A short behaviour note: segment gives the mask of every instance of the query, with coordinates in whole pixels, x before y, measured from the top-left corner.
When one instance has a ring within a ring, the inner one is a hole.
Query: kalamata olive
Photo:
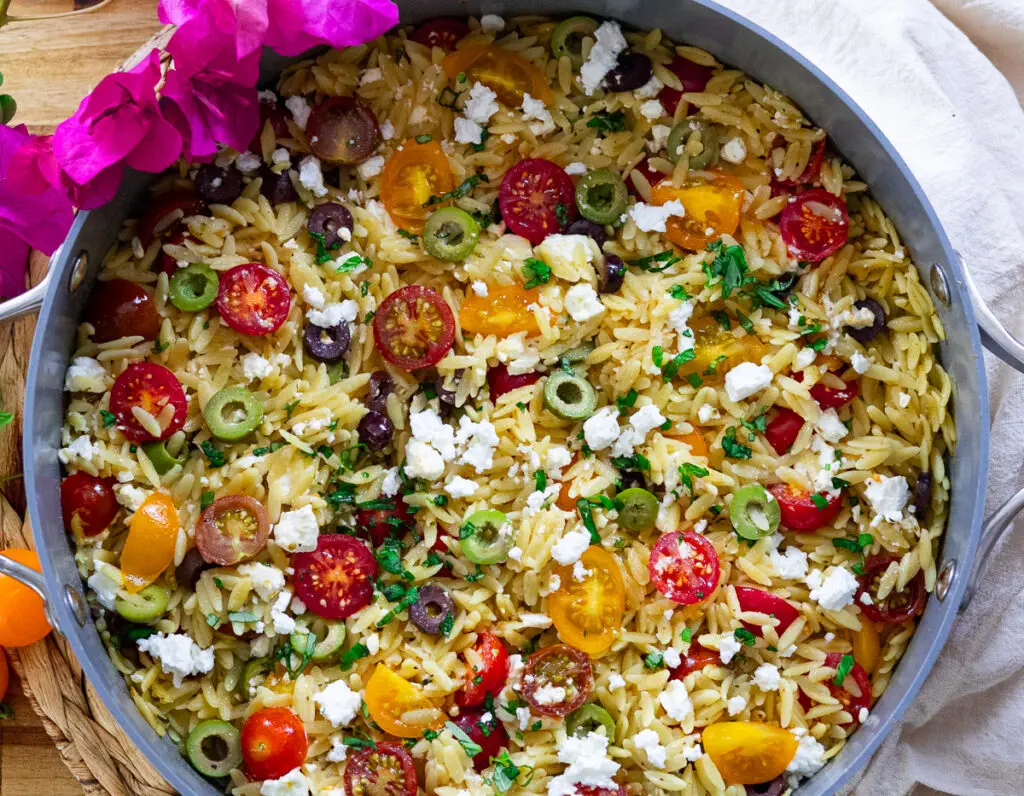
[[[412,605],[409,611],[409,619],[423,632],[432,635],[437,635],[441,633],[443,623],[448,616],[454,617],[454,604],[452,599],[445,589],[438,585],[430,584],[419,589],[417,602]]]
[[[198,548],[192,548],[185,555],[182,561],[175,569],[175,575],[178,585],[186,585],[190,590],[194,589],[203,570],[212,566],[203,557]]]
[[[929,472],[921,472],[918,477],[915,488],[915,497],[914,501],[915,511],[915,516],[919,522],[923,522],[925,514],[931,505],[933,488],[933,475]]]
[[[618,490],[621,492],[631,488],[635,488],[648,489],[646,481],[644,477],[640,472],[634,471],[624,471],[620,473],[619,481],[622,483]]]
[[[784,777],[780,776],[769,782],[745,786],[747,796],[780,796],[785,792],[788,787]]]
[[[328,98],[314,107],[307,123],[306,130],[312,153],[325,162],[340,165],[352,165],[360,163],[370,156],[380,140],[380,130],[375,114],[365,105],[348,96]]]
[[[260,170],[261,182],[260,193],[268,199],[271,203],[276,204],[297,201],[298,196],[287,170],[279,174],[271,170],[269,166],[264,165]]]
[[[600,268],[598,273],[599,283],[599,291],[602,293],[611,293],[618,292],[622,287],[627,268],[625,264],[621,258],[612,254],[605,255],[604,265]]]
[[[365,404],[369,409],[380,412],[384,412],[386,406],[387,398],[393,391],[394,387],[392,378],[386,371],[380,370],[374,372],[371,376],[369,382],[369,392]]]
[[[440,412],[440,416],[446,419],[454,412],[456,405],[456,399],[455,392],[444,387],[444,378],[439,378],[435,383],[435,389],[439,403]]]
[[[392,441],[395,429],[392,422],[386,414],[380,411],[371,410],[362,417],[358,425],[358,433],[360,441],[371,451],[379,451],[383,449]]]
[[[886,315],[882,306],[876,301],[872,299],[866,299],[855,302],[854,307],[858,309],[869,309],[874,316],[872,325],[860,328],[849,326],[845,328],[846,333],[859,342],[864,343],[871,341],[886,329]]]
[[[351,337],[349,326],[347,322],[344,321],[330,328],[321,327],[314,324],[308,324],[304,331],[304,348],[312,358],[321,362],[332,363],[341,359],[349,348]]]
[[[323,245],[329,249],[343,241],[343,239],[338,230],[347,229],[350,233],[354,226],[353,218],[349,210],[343,205],[336,203],[324,203],[314,208],[309,217],[307,224],[307,229],[311,235],[323,235]]]
[[[210,163],[200,166],[195,181],[196,191],[201,198],[210,204],[230,204],[240,196],[243,188],[242,175],[235,169],[228,169],[219,167],[214,164]]]
[[[650,58],[643,53],[629,52],[623,52],[618,57],[616,66],[605,75],[605,86],[607,90],[612,92],[631,91],[641,88],[650,81],[653,74],[653,67]]]
[[[603,226],[595,222],[585,219],[577,219],[566,228],[563,234],[572,235],[583,235],[590,238],[596,242],[599,248],[602,247],[607,240],[607,235]]]

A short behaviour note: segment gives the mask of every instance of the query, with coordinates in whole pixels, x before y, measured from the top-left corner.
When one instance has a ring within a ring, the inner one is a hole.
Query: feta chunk
[[[180,687],[185,677],[200,674],[204,674],[212,670],[214,665],[214,648],[202,649],[187,635],[180,633],[167,635],[161,631],[137,641],[138,650],[149,654],[160,663],[163,672],[172,676],[175,687]]]
[[[666,115],[665,109],[660,101],[656,99],[651,99],[642,103],[640,107],[640,112],[642,116],[650,121],[656,120]]]
[[[906,478],[902,476],[874,476],[865,482],[865,494],[876,516],[872,521],[872,526],[877,526],[883,519],[895,523],[901,522],[903,518],[903,511],[909,500],[909,488]]]
[[[483,297],[488,297],[489,289],[487,283],[479,280],[474,280],[471,285],[473,292],[477,295]]]
[[[266,378],[273,372],[273,366],[271,362],[259,354],[251,352],[242,357],[241,363],[243,375],[247,381]]]
[[[358,713],[361,706],[362,699],[359,693],[354,691],[342,680],[337,680],[322,689],[314,696],[314,700],[320,707],[320,714],[336,728],[348,725],[352,722]]]
[[[598,295],[591,285],[584,283],[575,285],[567,291],[565,298],[565,306],[571,317],[578,322],[584,322],[601,314],[605,308]]]
[[[843,567],[837,566],[829,569],[825,576],[820,570],[812,570],[807,577],[806,582],[811,587],[810,598],[818,603],[823,609],[836,611],[853,604],[855,595],[859,586],[858,580],[850,571]]]
[[[587,167],[583,162],[576,161],[567,165],[564,170],[568,175],[583,175],[588,171]]]
[[[107,372],[99,361],[90,357],[75,357],[65,376],[64,389],[70,392],[81,392],[102,393],[106,391]]]
[[[831,408],[821,414],[816,424],[816,428],[821,436],[828,442],[833,443],[837,443],[849,433],[847,428],[838,415],[836,409]]]
[[[343,322],[353,322],[358,314],[358,305],[355,301],[347,299],[341,302],[333,302],[325,305],[324,310],[312,309],[308,310],[306,314],[307,320],[314,325],[327,329],[334,327]]]
[[[478,489],[478,484],[471,480],[459,476],[455,476],[449,480],[443,489],[453,498],[462,498],[472,496]]]
[[[803,733],[799,738],[797,750],[793,758],[787,766],[786,771],[797,776],[810,776],[817,772],[824,764],[825,748],[812,736]]]
[[[313,786],[312,782],[298,767],[277,779],[263,781],[260,787],[260,796],[308,796]]]
[[[770,385],[774,376],[772,371],[767,365],[760,365],[750,362],[742,362],[730,370],[726,375],[726,391],[730,399],[735,402],[743,400],[759,392]]]
[[[323,180],[323,176],[321,164],[318,158],[310,154],[302,160],[299,165],[299,183],[308,190],[316,197],[321,197],[326,196],[328,192]]]
[[[728,699],[726,703],[728,713],[730,716],[734,716],[742,712],[747,707],[747,699],[741,695],[737,695]]]
[[[575,796],[582,787],[597,789],[603,788],[617,792],[619,785],[612,779],[621,766],[607,756],[609,740],[603,733],[591,732],[581,738],[569,736],[558,742],[557,755],[559,761],[568,766],[564,771],[548,781],[547,796]]]
[[[668,716],[677,721],[681,722],[693,714],[693,705],[688,692],[682,680],[670,680],[659,696],[659,701]]]
[[[806,577],[808,569],[808,559],[807,554],[798,548],[791,546],[786,549],[783,555],[774,550],[769,553],[769,561],[780,578],[795,580],[801,580]]]
[[[483,129],[480,124],[472,120],[461,117],[456,117],[454,121],[455,142],[463,144],[480,144],[482,140]]]
[[[665,747],[661,745],[659,736],[653,729],[645,729],[634,735],[634,742],[637,748],[645,752],[649,763],[656,768],[665,768],[667,756],[667,751]]]
[[[559,278],[575,282],[592,272],[591,265],[601,253],[598,247],[588,236],[580,235],[553,234],[547,237],[535,250],[535,254],[546,263]]]
[[[582,554],[590,545],[590,536],[589,531],[582,529],[568,531],[552,548],[552,557],[559,563],[563,565],[571,565],[579,561]]]
[[[625,687],[626,682],[620,674],[614,672],[609,675],[608,686],[609,692],[613,692],[620,688]]]
[[[814,363],[818,354],[813,349],[805,347],[800,350],[794,360],[794,369],[802,371]]]
[[[747,146],[744,140],[739,137],[732,137],[723,144],[720,150],[720,154],[723,160],[735,164],[740,164],[745,161],[747,154]]]
[[[297,95],[286,98],[285,102],[286,108],[291,112],[293,120],[300,129],[305,130],[312,109],[307,100],[303,96]]]
[[[587,96],[592,95],[602,84],[607,73],[613,69],[616,65],[619,54],[627,48],[627,42],[622,34],[620,26],[615,21],[604,21],[595,32],[595,43],[591,49],[587,59],[580,70],[580,79]]]
[[[311,505],[307,504],[299,509],[282,513],[278,522],[273,529],[274,538],[279,547],[291,553],[302,552],[311,552],[316,549],[319,533],[319,525]]]
[[[584,422],[583,428],[585,440],[592,451],[600,451],[610,446],[617,440],[619,433],[618,417],[619,413],[616,407],[606,406],[598,411]]]
[[[408,442],[405,449],[406,457],[406,474],[412,478],[423,478],[429,481],[434,481],[440,478],[445,473],[445,462],[440,453],[429,445],[417,439],[413,439]]]
[[[466,100],[463,113],[467,119],[480,125],[486,124],[499,110],[499,106],[496,100],[496,92],[477,81],[471,88]]]
[[[552,132],[555,128],[555,124],[551,115],[542,101],[533,97],[528,93],[524,93],[521,108],[526,119],[531,120],[529,126],[534,135],[540,136]]]
[[[768,663],[763,663],[754,671],[753,681],[754,685],[763,691],[778,691],[781,681],[781,677],[778,666]]]
[[[730,663],[733,658],[740,650],[742,645],[735,637],[732,633],[721,635],[718,642],[720,660],[724,664]]]
[[[384,157],[380,155],[375,155],[362,162],[357,168],[359,175],[363,180],[368,181],[380,174],[384,167],[385,163]]]
[[[104,561],[97,560],[95,564],[95,570],[87,580],[87,585],[95,594],[99,603],[109,610],[114,610],[117,594],[122,584],[122,575],[120,569]]]
[[[282,590],[285,584],[284,573],[276,567],[257,562],[248,562],[238,566],[238,572],[241,576],[250,578],[254,589],[262,600],[268,600]]]
[[[872,359],[856,351],[851,356],[850,361],[851,365],[856,373],[861,374],[865,373],[873,363]]]
[[[680,200],[676,199],[659,206],[651,205],[639,202],[634,204],[629,211],[629,216],[641,231],[652,232],[665,232],[668,217],[685,217],[685,209]]]

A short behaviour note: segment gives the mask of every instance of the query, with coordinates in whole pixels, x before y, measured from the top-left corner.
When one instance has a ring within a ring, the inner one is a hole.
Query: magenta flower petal
[[[15,297],[25,291],[25,280],[29,250],[29,245],[15,234],[0,227],[0,298],[6,299]]]
[[[61,183],[74,206],[82,210],[91,210],[105,205],[115,197],[123,176],[124,168],[123,163],[117,163],[99,173],[84,185],[79,185],[73,182],[65,175],[61,174]]]
[[[335,47],[343,47],[364,43],[379,36],[398,23],[398,9],[390,0],[267,0],[269,23],[265,43],[281,55],[297,55],[317,45],[325,44]]]
[[[190,64],[194,58],[202,59],[203,54],[208,48],[208,41],[228,35],[234,43],[236,58],[240,60],[262,49],[268,25],[266,0],[243,0],[239,2],[228,0],[160,0],[157,13],[162,22],[179,26],[168,49],[174,57],[176,66],[188,72],[195,71]]]

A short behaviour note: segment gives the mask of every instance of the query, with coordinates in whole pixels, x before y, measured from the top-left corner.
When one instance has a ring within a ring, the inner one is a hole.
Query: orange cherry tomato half
[[[223,566],[231,566],[255,555],[265,548],[271,530],[265,507],[257,499],[243,495],[229,495],[215,499],[202,513],[196,527],[195,538],[196,545],[205,561]]]
[[[469,34],[469,28],[464,19],[453,17],[437,17],[422,24],[413,32],[410,38],[418,43],[431,48],[436,46],[448,51],[455,50],[456,43]]]
[[[216,302],[217,311],[230,327],[241,334],[255,336],[262,336],[276,331],[287,319],[291,303],[289,286],[283,276],[270,267],[257,263],[248,263],[233,267],[221,274]]]
[[[716,722],[706,727],[703,731],[701,740],[705,751],[710,757],[727,784],[753,785],[768,782],[781,775],[795,756],[798,745],[797,739],[792,733],[778,726],[754,722],[737,721],[733,722]]]
[[[855,660],[865,671],[869,675],[875,671],[880,657],[881,640],[877,625],[865,616],[860,616],[861,629],[853,633],[852,646]]]
[[[592,545],[583,552],[580,560],[586,573],[582,580],[575,579],[573,566],[561,566],[555,571],[560,580],[560,587],[548,596],[548,611],[561,640],[592,656],[602,654],[610,648],[617,636],[625,610],[625,586],[619,565],[614,555],[597,545]]]
[[[805,422],[801,416],[792,410],[784,407],[778,407],[773,416],[768,422],[764,433],[767,440],[780,456],[786,454],[793,445]]]
[[[570,645],[560,644],[547,647],[532,654],[525,664],[520,692],[533,709],[542,714],[557,717],[563,717],[587,701],[593,687],[593,672],[589,656]]]
[[[421,688],[399,676],[383,664],[379,663],[366,685],[365,700],[371,717],[385,733],[404,738],[417,738],[427,729],[438,729],[445,721],[444,713],[423,694]]]
[[[157,579],[172,562],[180,526],[178,513],[171,496],[163,492],[152,492],[132,516],[128,536],[121,557],[120,564],[127,592],[137,592]]]
[[[139,283],[124,279],[113,279],[96,283],[83,314],[83,319],[94,327],[93,341],[101,343],[129,336],[140,336],[146,340],[156,339],[162,322],[151,293]]]
[[[417,285],[410,285],[398,289],[387,296],[372,319],[375,345],[382,357],[393,365],[407,371],[433,366],[445,356],[454,344],[455,332],[454,315],[444,298],[435,290]]]
[[[6,575],[0,575],[0,647],[22,647],[35,643],[50,633],[51,627],[46,617],[42,599],[35,591]],[[42,571],[38,555],[33,551],[15,548],[0,552],[4,556],[38,572]]]
[[[110,409],[117,419],[117,425],[126,438],[134,442],[141,442],[166,439],[181,429],[184,425],[188,410],[185,394],[179,381],[169,369],[155,363],[143,362],[129,365],[117,378],[110,394]],[[133,408],[139,408],[158,420],[164,420],[168,405],[174,409],[159,435],[155,436],[145,429],[133,412]]]
[[[790,253],[796,259],[817,262],[825,259],[839,250],[847,243],[849,232],[849,220],[846,202],[823,189],[813,189],[804,192],[792,199],[782,212],[779,221],[780,234]]]
[[[683,186],[676,188],[670,179],[663,180],[652,188],[652,204],[659,206],[678,199],[686,210],[683,217],[671,216],[666,223],[666,235],[675,245],[694,251],[704,251],[708,244],[719,239],[724,235],[733,235],[739,226],[745,191],[741,182],[733,176],[718,172],[708,172],[688,177]]]
[[[790,625],[799,617],[800,613],[798,609],[784,599],[768,592],[755,588],[737,586],[735,589],[739,605],[744,612],[754,612],[767,614],[777,620],[774,630],[780,637]],[[763,637],[763,630],[761,626],[742,621],[743,626],[757,637]]]
[[[508,677],[510,666],[509,654],[500,638],[493,634],[484,632],[479,635],[473,647],[474,658],[467,657],[467,661],[479,658],[481,664],[471,663],[466,682],[455,696],[455,703],[461,707],[470,707],[483,703],[488,695],[495,696],[502,690]]]
[[[720,577],[719,558],[713,545],[706,537],[691,531],[677,531],[664,534],[653,547],[649,561],[649,569],[652,580],[660,593],[677,603],[684,604],[696,604],[709,599],[718,585]]]
[[[99,478],[84,472],[77,472],[64,478],[61,484],[61,502],[65,529],[77,537],[88,537],[97,535],[105,530],[113,520],[118,510],[118,506],[110,479]]]
[[[697,643],[693,643],[681,659],[680,665],[671,671],[670,680],[682,680],[690,673],[701,670],[708,665],[721,665],[720,655],[718,651],[704,647]]]
[[[832,696],[840,702],[844,710],[852,716],[852,721],[845,723],[844,727],[849,728],[858,726],[861,722],[860,715],[862,710],[869,710],[872,703],[871,685],[869,677],[860,664],[855,662],[853,666],[845,676],[841,685],[837,685],[834,677],[826,681]],[[838,669],[844,656],[837,652],[827,654],[824,665],[829,668]]]
[[[830,524],[839,513],[842,507],[841,490],[835,493],[813,494],[782,482],[768,485],[767,489],[779,502],[782,525],[795,532],[811,532]],[[827,504],[821,508],[815,501],[816,497]]]
[[[439,143],[433,140],[422,144],[408,138],[388,158],[381,176],[380,197],[394,223],[399,227],[415,233],[422,233],[427,218],[436,208],[426,205],[432,196],[440,196],[453,190],[455,186],[454,177],[448,159]]]
[[[459,322],[463,331],[472,334],[494,335],[504,337],[520,332],[525,332],[529,337],[540,333],[535,316],[528,306],[539,301],[539,293],[536,289],[527,290],[517,283],[505,286],[492,286],[485,297],[472,292],[467,296],[459,312]]]
[[[319,537],[316,551],[297,553],[293,559],[295,593],[313,614],[330,619],[344,619],[370,604],[373,596],[373,582],[378,573],[377,561],[364,542],[351,536],[340,534],[324,534]]]
[[[0,647],[0,701],[2,701],[6,694],[9,686],[10,672],[6,652]]]
[[[665,435],[686,443],[690,449],[691,455],[695,457],[709,458],[709,451],[706,441],[701,433],[697,431],[681,434],[673,434],[671,428],[668,432],[664,432]]]
[[[541,243],[547,236],[558,232],[576,217],[575,187],[571,178],[563,169],[553,162],[540,158],[530,158],[521,161],[508,170],[502,180],[499,190],[499,202],[502,218],[510,232],[525,238],[535,245]]]
[[[488,45],[473,45],[459,49],[445,57],[443,64],[444,71],[449,78],[454,78],[460,73],[465,73],[469,82],[480,82],[493,90],[503,104],[511,108],[520,108],[525,93],[549,106],[554,100],[554,96],[542,71],[522,56],[499,47]]]
[[[345,767],[344,784],[346,796],[416,796],[417,790],[417,778],[416,771],[411,755],[403,746],[397,743],[376,743],[374,747],[362,749],[349,757]]]
[[[695,344],[695,358],[681,366],[678,372],[679,377],[684,378],[693,374],[700,375],[704,384],[712,385],[721,384],[726,373],[741,362],[753,362],[759,365],[764,355],[770,353],[770,349],[757,336],[749,334],[737,338],[732,332],[739,324],[733,320],[727,330],[712,314],[694,318],[690,323],[690,327],[693,332]]]
[[[241,747],[246,772],[252,780],[278,779],[304,763],[308,749],[308,742],[302,721],[292,710],[282,707],[272,707],[258,710],[247,718],[241,733]]]

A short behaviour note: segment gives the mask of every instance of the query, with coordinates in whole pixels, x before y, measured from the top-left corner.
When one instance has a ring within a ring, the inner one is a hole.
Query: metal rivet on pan
[[[938,574],[936,583],[935,592],[936,596],[939,601],[943,601],[947,594],[955,576],[956,568],[956,559],[950,559],[944,563]]]
[[[946,277],[941,267],[937,264],[933,264],[930,271],[930,283],[934,294],[944,306],[950,306],[950,296]]]
[[[86,275],[88,268],[88,254],[84,251],[79,254],[75,262],[71,272],[69,283],[69,291],[73,293],[80,287]]]
[[[71,586],[65,586],[64,590],[65,602],[74,615],[76,620],[80,626],[84,626],[86,622],[88,614],[88,610],[85,600],[79,591]]]

